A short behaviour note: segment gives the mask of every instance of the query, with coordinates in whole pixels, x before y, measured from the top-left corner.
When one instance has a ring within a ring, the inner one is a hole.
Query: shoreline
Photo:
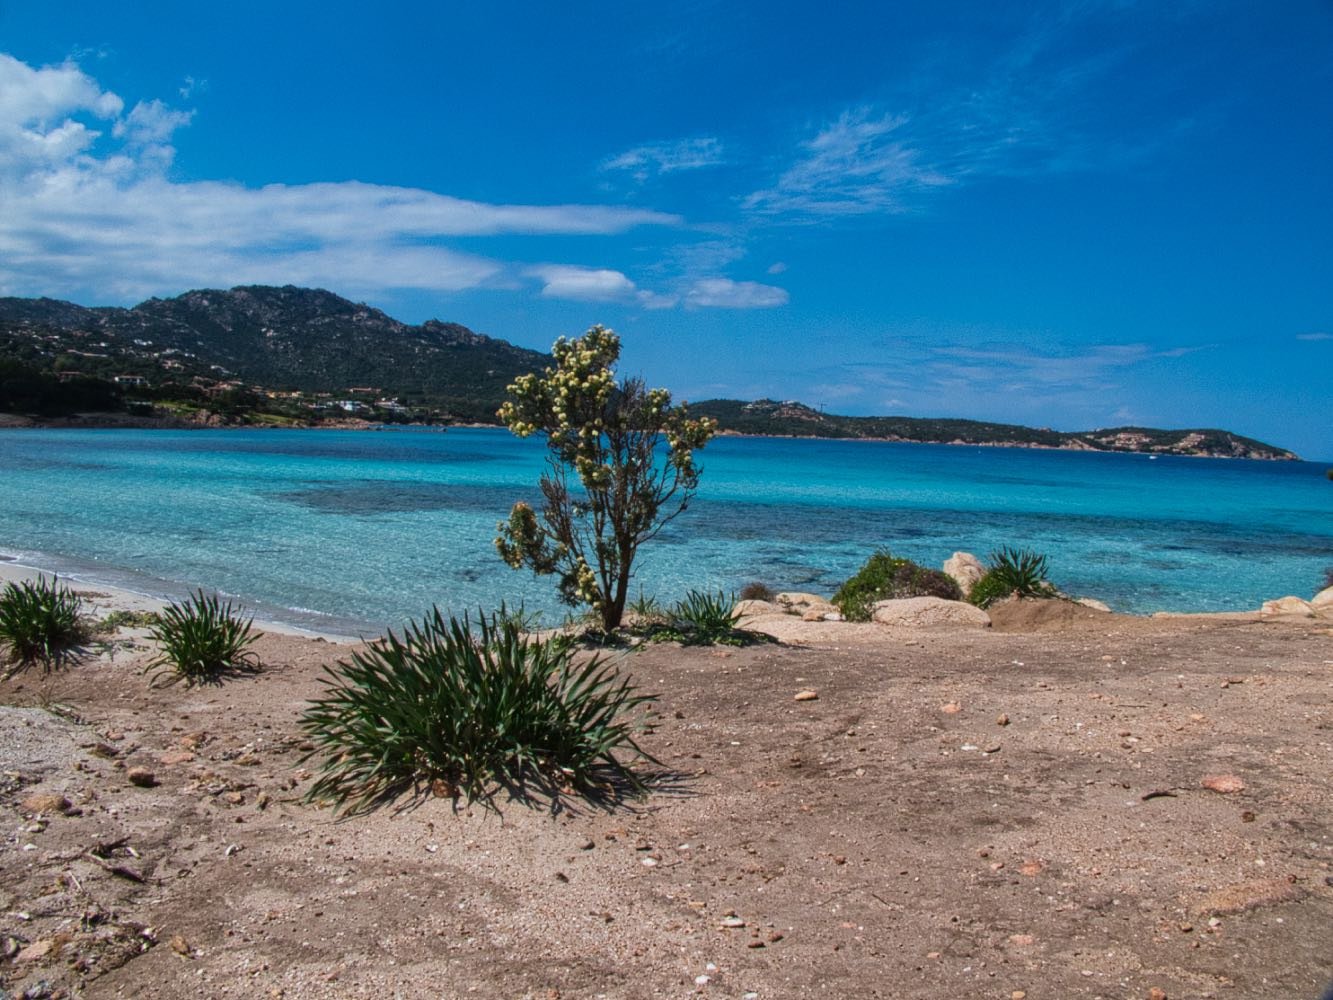
[[[0,588],[11,583],[35,582],[39,577],[57,578],[67,584],[99,618],[112,611],[146,612],[156,613],[166,609],[171,600],[108,583],[82,572],[62,572],[13,559],[0,559]],[[249,616],[253,614],[254,625],[261,631],[305,639],[318,639],[338,645],[358,644],[366,640],[359,636],[306,628],[263,615],[262,611],[254,611],[246,601],[232,600],[233,605]],[[210,588],[197,586],[191,590],[202,589],[207,592]]]
[[[39,418],[0,412],[0,430],[239,430],[340,430],[377,431],[398,428],[445,431],[452,429],[505,429],[503,424],[479,422],[399,424],[360,419],[312,423],[252,424],[204,423],[166,417],[139,417],[110,414],[75,414],[67,417]],[[1165,450],[1098,448],[1083,443],[1052,445],[1034,442],[988,441],[935,441],[901,437],[760,433],[720,429],[716,436],[728,438],[878,443],[956,447],[996,448],[1097,454],[1216,459],[1266,462],[1289,462],[1316,465],[1327,464],[1326,460],[1308,459],[1289,451],[1282,455],[1244,455]]]

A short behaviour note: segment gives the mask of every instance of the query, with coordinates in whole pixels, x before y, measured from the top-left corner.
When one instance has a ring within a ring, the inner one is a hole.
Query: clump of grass
[[[949,600],[961,600],[962,596],[956,582],[944,573],[921,566],[905,558],[893,556],[888,550],[879,550],[871,555],[854,576],[845,582],[835,594],[832,600],[847,621],[869,621],[876,601],[926,596],[934,596]]]
[[[104,617],[93,623],[92,631],[100,635],[106,635],[113,634],[122,628],[150,628],[157,623],[157,613],[148,611],[135,611],[118,609],[110,612]]]
[[[596,655],[578,664],[570,641],[528,639],[502,611],[494,615],[444,619],[438,608],[420,623],[410,622],[401,637],[392,633],[326,670],[326,689],[303,714],[299,724],[316,747],[306,758],[321,757],[318,777],[307,795],[311,801],[332,801],[340,809],[359,813],[411,793],[460,794],[489,802],[498,785],[527,802],[534,790],[555,799],[570,791],[595,799],[646,792],[645,780],[630,766],[636,759],[654,760],[634,742],[634,710],[652,701]]]
[[[75,653],[87,636],[82,617],[82,600],[59,582],[58,577],[39,576],[36,582],[8,583],[0,595],[0,643],[7,647],[7,659],[14,664],[10,674],[40,661],[48,673]]]
[[[1057,591],[1046,579],[1048,564],[1047,556],[1030,550],[1006,546],[991,554],[987,572],[973,587],[968,598],[971,603],[984,609],[998,601],[1013,596],[1021,598],[1044,598],[1057,596]]]
[[[665,624],[668,620],[668,614],[656,597],[644,594],[641,587],[637,598],[629,602],[627,610],[631,613],[633,628],[642,629]]]
[[[741,600],[758,600],[770,602],[775,599],[776,593],[766,584],[760,581],[752,581],[744,586],[741,590],[739,596]]]
[[[173,603],[156,616],[150,628],[150,636],[159,644],[159,654],[147,665],[146,672],[152,672],[154,685],[166,686],[183,680],[188,686],[204,683],[218,683],[228,674],[257,671],[260,667],[258,657],[248,648],[260,635],[253,630],[253,618],[244,618],[229,602],[222,603],[216,595],[206,596],[201,589],[184,603]]]

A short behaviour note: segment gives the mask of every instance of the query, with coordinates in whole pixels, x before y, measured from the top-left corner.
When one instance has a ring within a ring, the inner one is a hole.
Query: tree
[[[717,427],[712,419],[690,419],[686,406],[673,406],[667,389],[647,389],[642,379],[632,377],[617,384],[613,368],[620,355],[620,340],[612,331],[596,325],[578,339],[559,338],[551,349],[557,366],[519,377],[508,389],[509,397],[497,415],[520,438],[539,432],[546,434],[547,469],[539,482],[544,501],[540,517],[528,503],[515,503],[507,522],[501,522],[495,544],[503,560],[516,570],[526,566],[539,575],[558,574],[560,595],[567,604],[592,606],[608,633],[621,625],[638,547],[686,509],[697,490],[700,474],[693,452],[704,447]]]

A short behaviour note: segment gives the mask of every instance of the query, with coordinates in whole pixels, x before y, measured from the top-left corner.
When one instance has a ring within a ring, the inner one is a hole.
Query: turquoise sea
[[[521,603],[556,623],[563,615],[550,581],[508,569],[493,552],[494,527],[518,498],[532,500],[545,453],[540,443],[489,429],[364,431],[181,431],[68,430],[0,431],[0,558],[54,569],[84,579],[175,599],[199,584],[236,597],[262,617],[330,632],[374,634],[438,605],[453,610]],[[719,438],[704,451],[702,489],[692,508],[643,551],[637,583],[645,593],[672,600],[691,588],[737,590],[754,579],[776,588],[830,593],[878,546],[935,567],[957,549],[984,555],[1007,543],[1047,552],[1053,581],[1070,594],[1096,597],[1126,612],[1239,610],[1288,593],[1310,597],[1333,562],[1333,486],[1320,463],[1278,463],[868,442]]]

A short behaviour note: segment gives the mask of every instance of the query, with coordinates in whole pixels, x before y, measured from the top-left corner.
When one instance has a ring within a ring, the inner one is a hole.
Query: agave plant
[[[973,587],[968,598],[975,605],[985,608],[999,600],[1015,595],[1021,598],[1038,598],[1055,596],[1056,590],[1046,579],[1048,561],[1046,556],[1030,550],[1006,546],[991,554],[987,572]]]
[[[736,642],[741,613],[736,608],[735,594],[703,592],[692,590],[670,610],[671,628],[685,644],[707,644]]]
[[[206,596],[201,589],[183,604],[173,603],[157,615],[149,634],[159,644],[159,654],[147,665],[146,672],[153,672],[153,682],[164,686],[183,680],[188,685],[220,681],[224,675],[237,672],[254,672],[260,668],[258,657],[248,648],[260,635],[253,630],[253,618],[242,618],[228,600],[224,605],[216,595]]]
[[[630,765],[637,759],[654,760],[635,743],[633,711],[651,701],[597,655],[578,663],[570,642],[528,638],[502,610],[495,615],[444,619],[437,607],[430,616],[352,653],[350,660],[326,668],[325,691],[304,713],[299,724],[316,747],[305,758],[321,757],[319,774],[307,798],[330,801],[348,812],[360,812],[409,794],[460,794],[489,802],[497,784],[526,799],[534,788],[554,798],[570,790],[593,798],[646,791],[645,781]]]
[[[82,619],[82,600],[59,582],[58,577],[39,576],[35,582],[8,583],[0,595],[0,643],[8,648],[8,656],[17,671],[40,660],[48,672],[77,650],[86,635]]]

